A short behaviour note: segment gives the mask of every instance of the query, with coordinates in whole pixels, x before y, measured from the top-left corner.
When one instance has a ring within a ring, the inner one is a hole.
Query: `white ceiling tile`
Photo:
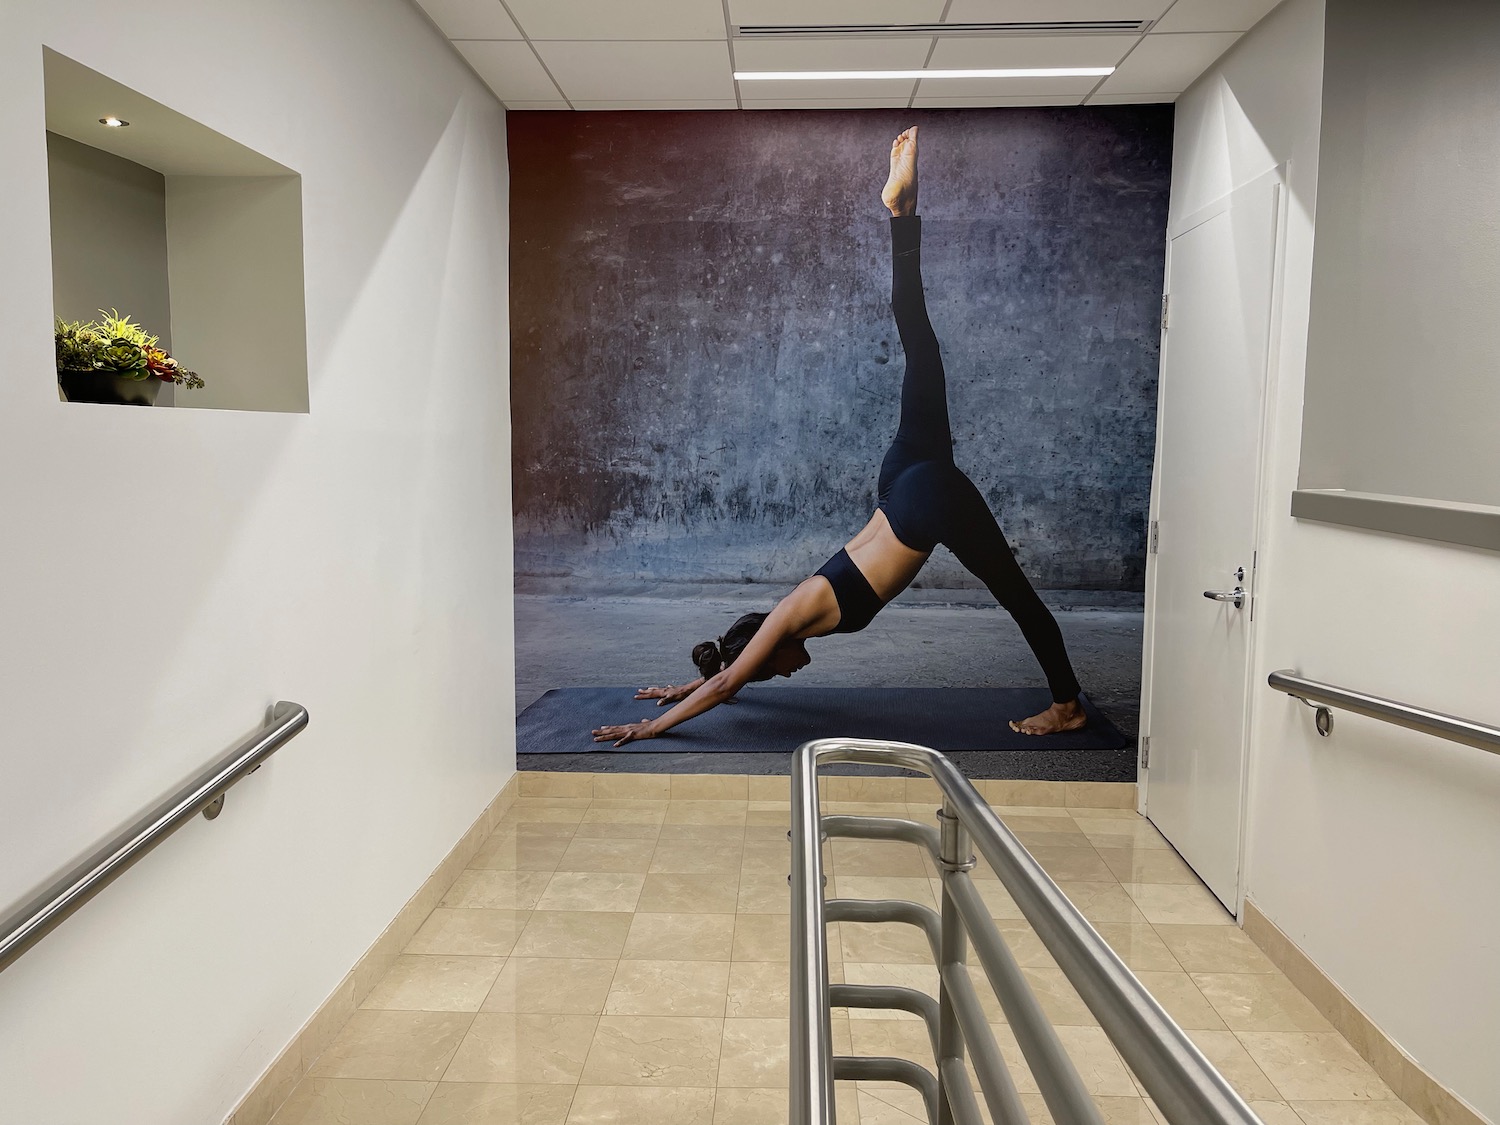
[[[1149,104],[1174,103],[1180,95],[1176,92],[1156,92],[1154,93],[1128,94],[1097,94],[1087,99],[1086,105],[1100,105]]]
[[[512,101],[551,101],[559,98],[558,91],[528,44],[520,42],[461,41],[454,44],[497,96],[508,104]]]
[[[1139,40],[1138,36],[975,36],[940,38],[928,64],[929,69],[1058,67],[1106,67],[1116,65]]]
[[[1083,95],[1044,95],[1007,97],[919,96],[914,103],[914,108],[970,108],[995,107],[1078,106]]]
[[[549,101],[507,101],[506,107],[508,111],[569,110],[571,106],[564,100],[551,100]]]
[[[1110,20],[1133,19],[1154,20],[1170,7],[1171,0],[954,0],[945,21],[952,23]]]
[[[728,0],[731,20],[735,26],[756,25],[902,24],[936,22],[941,18],[945,0]]]
[[[1190,34],[1154,34],[1149,34],[1100,89],[1100,94],[1129,94],[1185,89],[1230,47],[1239,37],[1238,33]]]
[[[1097,77],[1079,77],[1075,78],[1023,78],[925,79],[920,83],[917,94],[919,98],[942,97],[970,97],[991,98],[1035,96],[1060,96],[1075,95],[1081,98],[1094,89],[1101,80]]]
[[[569,100],[610,101],[671,100],[697,101],[733,99],[734,93],[727,41],[711,42],[541,42],[535,46]]]
[[[894,98],[834,98],[800,99],[795,98],[779,99],[742,99],[745,110],[766,109],[838,109],[861,108],[906,108],[909,97]]]
[[[576,110],[599,111],[680,110],[734,110],[738,108],[734,99],[688,101],[676,100],[598,101],[580,101],[573,103]]]
[[[921,69],[932,46],[932,37],[904,38],[793,40],[789,41],[737,40],[733,43],[735,69],[740,71]]]
[[[648,3],[627,3],[620,0],[509,0],[510,10],[530,39],[583,40],[666,40],[725,39],[726,30],[721,0],[652,0]]]
[[[743,81],[738,83],[741,100],[823,102],[829,99],[875,99],[905,101],[909,99],[916,85],[913,79],[883,79],[877,80],[801,81]]]
[[[1152,30],[1162,32],[1184,32],[1247,31],[1278,5],[1281,0],[1178,0],[1172,8]]]
[[[523,37],[499,0],[418,0],[419,4],[450,39],[488,39],[517,40]]]

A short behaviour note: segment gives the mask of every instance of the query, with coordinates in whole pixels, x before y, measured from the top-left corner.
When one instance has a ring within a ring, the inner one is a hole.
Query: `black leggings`
[[[1076,700],[1080,690],[1057,623],[1020,568],[1009,545],[980,491],[954,463],[944,372],[937,339],[927,314],[920,270],[920,217],[892,218],[893,258],[892,307],[906,359],[899,428],[881,466],[878,503],[899,540],[916,551],[930,552],[939,544],[946,546],[1014,618],[1041,665],[1056,703]]]

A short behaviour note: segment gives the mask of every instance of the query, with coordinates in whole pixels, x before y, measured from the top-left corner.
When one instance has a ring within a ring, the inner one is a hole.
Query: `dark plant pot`
[[[139,379],[132,379],[103,371],[58,371],[58,381],[68,401],[96,403],[153,406],[163,381],[155,376]]]

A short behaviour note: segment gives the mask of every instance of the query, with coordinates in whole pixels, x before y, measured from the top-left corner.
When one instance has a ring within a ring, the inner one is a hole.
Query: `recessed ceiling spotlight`
[[[905,80],[928,79],[1102,77],[1114,74],[1114,67],[1072,68],[1022,68],[1000,69],[828,71],[750,72],[735,72],[733,76],[736,81],[857,80],[878,80],[882,79]]]
[[[129,126],[129,122],[114,116],[107,116],[99,119],[99,122],[105,126],[115,128]]]

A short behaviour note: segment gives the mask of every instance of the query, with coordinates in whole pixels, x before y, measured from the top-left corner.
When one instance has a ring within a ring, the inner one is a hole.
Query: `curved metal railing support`
[[[274,705],[268,722],[255,732],[57,874],[0,916],[0,971],[8,966],[39,940],[173,832],[202,811],[211,820],[222,810],[225,792],[308,725],[308,712],[299,704],[281,701]]]
[[[1053,882],[962,774],[942,755],[924,747],[872,740],[828,739],[807,743],[795,755],[792,780],[791,1125],[833,1125],[833,1078],[869,1076],[849,1060],[832,1060],[825,920],[900,921],[921,927],[935,947],[941,982],[936,1080],[928,1111],[934,1123],[979,1121],[964,1055],[968,1048],[993,1119],[1001,1125],[1024,1125],[1027,1118],[982,1013],[965,964],[966,942],[971,940],[1053,1117],[1070,1125],[1097,1125],[1099,1113],[971,881],[970,841],[990,865],[1050,953],[1171,1125],[1261,1125],[1258,1118]],[[909,841],[926,847],[944,876],[941,920],[928,908],[890,902],[823,901],[822,835]],[[890,819],[819,815],[817,781],[820,762],[853,762],[907,768],[933,777],[944,796],[938,829]]]

